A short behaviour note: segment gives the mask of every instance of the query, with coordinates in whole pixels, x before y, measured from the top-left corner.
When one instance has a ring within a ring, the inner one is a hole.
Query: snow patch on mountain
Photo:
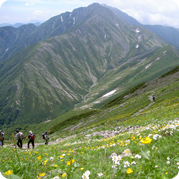
[[[61,15],[61,22],[63,22],[63,17]]]
[[[106,97],[110,96],[116,92],[116,90],[112,90],[114,91],[111,91],[102,96],[102,97]]]

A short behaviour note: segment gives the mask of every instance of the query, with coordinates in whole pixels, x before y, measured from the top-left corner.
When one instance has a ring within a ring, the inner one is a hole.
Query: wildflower
[[[56,176],[52,179],[61,179],[57,176]]]
[[[90,171],[88,170],[82,175],[82,179],[89,179]]]
[[[84,170],[83,166],[81,169],[80,167],[80,170]]]
[[[167,164],[170,164],[170,161],[167,161]]]
[[[138,153],[137,155],[136,153],[135,158],[139,158],[140,160],[141,157]]]
[[[69,167],[71,165],[71,161],[68,161],[67,164]]]
[[[58,165],[54,165],[54,166],[56,169]]]
[[[158,134],[154,134],[156,135],[153,135],[153,139],[156,140],[158,139],[156,138],[161,138],[162,136]]]
[[[134,164],[135,166],[136,162],[134,161],[130,164],[133,165]]]
[[[130,166],[130,163],[127,161],[122,162],[124,163],[124,166],[125,168]]]
[[[13,170],[9,170],[5,172],[4,175],[11,175],[13,172]]]
[[[40,173],[37,175],[41,177],[45,176],[45,173]]]
[[[142,138],[141,141],[142,144],[150,144],[152,141],[153,140],[149,137],[144,137],[146,138]]]
[[[46,164],[48,161],[49,160],[45,160],[44,163],[45,166]]]
[[[41,155],[38,157],[36,158],[40,161],[42,161]]]
[[[71,163],[74,163],[76,161],[73,159],[72,158]]]
[[[157,164],[156,166],[155,164],[155,168],[158,168]]]
[[[63,175],[62,173],[62,178],[66,176],[67,174],[65,172]]]
[[[128,168],[126,172],[128,174],[132,173],[134,171],[130,168]]]
[[[170,160],[169,156],[168,158],[167,156],[167,160]]]
[[[54,157],[50,157],[50,160],[54,160]]]
[[[98,175],[99,177],[104,175],[102,174],[104,173],[99,172],[101,173],[98,173]]]

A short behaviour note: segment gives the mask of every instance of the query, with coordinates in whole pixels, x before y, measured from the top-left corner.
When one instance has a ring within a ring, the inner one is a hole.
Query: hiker
[[[35,136],[32,132],[33,131],[29,131],[29,133],[28,137],[25,138],[29,138],[29,139],[27,147],[29,148],[30,143],[32,143],[32,147],[34,148],[34,144]]]
[[[5,133],[3,133],[0,129],[0,147],[2,145],[3,147],[4,143],[4,137]]]
[[[155,97],[156,96],[152,95],[153,102],[155,102]]]
[[[42,134],[42,138],[45,139],[45,145],[48,145],[48,142],[49,138],[47,134],[48,132],[46,130],[46,132]]]
[[[19,148],[22,148],[22,144],[23,134],[20,132],[18,131],[20,130],[16,130],[16,136],[15,136],[17,140],[17,144]]]

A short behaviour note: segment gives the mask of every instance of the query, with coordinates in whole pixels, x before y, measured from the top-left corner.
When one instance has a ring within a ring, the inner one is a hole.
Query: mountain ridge
[[[152,66],[146,74],[146,79],[154,78],[161,74],[161,71],[156,71],[153,76],[150,72],[161,66],[164,73],[168,68],[161,65],[164,60],[170,69],[175,67],[179,63],[176,59],[176,55],[171,56],[170,63],[165,59],[173,52],[171,47],[158,36],[145,28],[126,24],[121,21],[112,11],[98,4],[94,4],[86,8],[82,8],[78,13],[78,9],[73,11],[78,14],[79,19],[81,16],[81,12],[87,13],[85,18],[80,19],[76,25],[71,28],[66,32],[39,42],[27,47],[0,63],[0,99],[1,103],[0,114],[0,125],[11,125],[9,126],[20,124],[39,123],[49,118],[54,118],[73,108],[75,104],[80,104],[88,93],[90,88],[92,97],[90,101],[97,99],[96,94],[99,96],[104,94],[106,90],[110,90],[114,87],[120,87],[126,80],[129,84],[120,90],[123,92],[134,85],[133,78],[139,72],[136,70],[142,70],[147,65],[156,61],[157,66]],[[158,57],[159,52],[163,60],[156,60]],[[166,55],[162,56],[166,47],[167,51]],[[104,84],[109,84],[108,89]],[[139,77],[143,75],[142,73],[139,73]],[[94,90],[100,88],[96,93]]]

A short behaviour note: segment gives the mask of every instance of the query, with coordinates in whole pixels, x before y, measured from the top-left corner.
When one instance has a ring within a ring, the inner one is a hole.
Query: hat
[[[16,130],[16,132],[19,132],[19,130]]]
[[[29,131],[30,134],[32,134],[32,131]]]

